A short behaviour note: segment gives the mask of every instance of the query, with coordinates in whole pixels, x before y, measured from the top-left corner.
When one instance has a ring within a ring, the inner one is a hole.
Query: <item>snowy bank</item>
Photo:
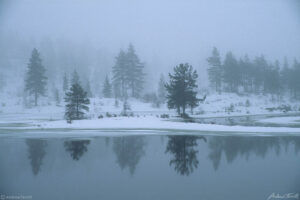
[[[65,120],[31,123],[32,127],[26,127],[24,128],[37,129],[68,129],[87,130],[87,129],[94,130],[92,129],[103,130],[118,130],[122,129],[131,130],[155,130],[182,131],[221,132],[232,132],[255,133],[299,133],[300,136],[300,128],[276,127],[256,127],[234,126],[230,126],[210,124],[189,123],[181,122],[175,122],[169,121],[154,117],[148,116],[150,117],[139,117],[141,118],[134,117],[126,118],[128,117],[107,118],[99,119],[85,120],[73,121],[72,124],[68,124]]]
[[[282,124],[282,125],[284,124],[288,125],[289,124],[300,124],[300,117],[298,116],[294,116],[296,117],[274,117],[260,120],[257,122],[265,123]]]

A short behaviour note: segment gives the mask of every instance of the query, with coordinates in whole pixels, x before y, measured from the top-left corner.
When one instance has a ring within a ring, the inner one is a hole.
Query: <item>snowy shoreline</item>
[[[193,132],[194,135],[196,131],[197,132],[205,132],[226,133],[239,134],[239,133],[247,135],[247,133],[253,134],[257,134],[266,133],[269,135],[283,133],[287,135],[300,135],[300,128],[278,127],[259,127],[237,126],[232,126],[209,124],[190,123],[182,122],[175,122],[169,121],[154,117],[142,117],[138,118],[134,117],[126,118],[128,117],[119,117],[113,118],[96,119],[73,121],[72,124],[68,124],[65,120],[49,121],[37,122],[33,122],[26,124],[29,126],[13,127],[0,127],[0,131],[10,130],[35,131],[33,132],[39,131],[43,132],[52,131],[56,132],[60,130],[60,134],[67,134],[71,131],[92,131],[96,130],[101,131],[123,131],[127,132],[134,131],[149,131],[186,132]],[[103,133],[96,134],[98,133],[93,132],[92,135],[103,135]]]
[[[295,120],[291,123],[281,123],[292,120],[299,115],[299,107],[296,102],[290,105],[294,109],[286,113],[275,110],[271,112],[265,108],[276,107],[282,104],[278,102],[277,105],[269,101],[267,97],[259,98],[259,96],[252,98],[246,96],[241,97],[233,94],[219,95],[215,94],[209,96],[204,104],[201,104],[190,116],[200,123],[187,123],[176,117],[176,112],[172,110],[168,110],[164,104],[159,108],[154,107],[149,103],[144,103],[134,99],[130,99],[131,109],[134,117],[121,117],[122,108],[114,106],[114,99],[106,99],[92,98],[90,106],[90,110],[87,116],[90,119],[75,121],[69,124],[64,119],[64,106],[58,106],[52,105],[46,106],[40,106],[36,108],[26,109],[21,106],[17,107],[13,104],[6,105],[2,113],[0,113],[0,135],[3,134],[23,131],[27,134],[31,132],[42,134],[48,132],[54,135],[58,134],[63,135],[80,132],[95,132],[89,134],[99,135],[103,135],[105,131],[122,131],[126,134],[136,132],[131,134],[145,134],[142,132],[159,132],[161,131],[171,133],[176,132],[197,134],[199,132],[203,133],[208,132],[212,134],[217,133],[224,134],[239,134],[250,135],[248,134],[276,135],[280,134],[285,135],[300,135],[300,121],[294,128]],[[219,125],[223,122],[218,123],[219,118],[237,119],[239,117],[249,117],[252,124],[249,126],[238,122],[233,124]],[[226,108],[234,102],[234,110],[227,113]],[[245,103],[248,98],[252,100],[250,107],[245,107]],[[168,115],[170,118],[161,118],[161,115]],[[105,115],[115,115],[118,117],[109,117]],[[269,127],[275,124],[279,125],[275,127]],[[98,119],[99,115],[104,118]]]

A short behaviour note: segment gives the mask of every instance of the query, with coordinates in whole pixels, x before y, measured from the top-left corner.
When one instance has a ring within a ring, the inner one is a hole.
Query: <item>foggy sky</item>
[[[294,0],[190,0],[153,0],[149,1],[141,0],[20,0],[6,1],[0,0],[0,33],[17,33],[25,38],[33,38],[37,40],[47,37],[54,39],[62,37],[70,40],[91,43],[94,47],[104,48],[113,55],[117,54],[120,48],[126,48],[130,42],[134,44],[138,53],[151,69],[169,69],[180,62],[189,62],[202,73],[206,67],[206,57],[210,55],[213,46],[219,48],[223,57],[225,52],[230,50],[239,57],[247,53],[251,57],[263,54],[269,59],[282,59],[287,55],[289,59],[300,58],[300,27],[299,4]]]

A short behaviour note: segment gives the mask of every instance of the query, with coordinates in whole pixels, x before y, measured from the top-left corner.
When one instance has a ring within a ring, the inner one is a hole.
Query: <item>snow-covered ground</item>
[[[266,123],[281,124],[300,124],[300,116],[298,117],[276,117],[268,118],[260,120],[259,121],[259,122]]]
[[[86,120],[74,121],[69,125],[64,119],[64,104],[62,103],[58,106],[53,102],[42,100],[41,106],[30,108],[25,108],[22,103],[22,99],[15,98],[7,99],[0,98],[0,130],[17,129],[45,130],[56,129],[78,129],[82,130],[91,129],[116,130],[125,129],[136,130],[140,129],[147,130],[165,130],[196,131],[221,132],[268,133],[300,133],[300,128],[278,127],[262,127],[230,126],[211,124],[189,123],[175,121],[177,113],[173,110],[168,110],[166,105],[162,105],[158,108],[149,103],[145,103],[135,99],[128,99],[133,117],[121,117],[120,114],[122,112],[123,102],[119,101],[116,105],[115,99],[95,98],[91,99],[90,109]],[[281,114],[284,112],[278,108],[284,106],[289,106],[292,110],[287,113],[297,113],[299,110],[298,102],[291,102],[286,99],[279,101],[272,101],[271,97],[261,96],[239,96],[235,94],[212,94],[207,96],[206,101],[193,110],[193,114],[189,113],[192,117],[200,118],[238,116],[266,114]],[[281,124],[285,121],[285,125],[291,123],[298,123],[299,117],[281,117],[279,118],[269,118],[258,121],[264,123],[276,123]],[[161,118],[161,114],[167,114],[171,118]],[[117,117],[110,117],[109,115],[114,115]],[[98,119],[101,114],[102,118]]]
[[[176,122],[170,121],[151,116],[145,117],[125,117],[109,118],[99,119],[85,120],[75,121],[71,124],[66,123],[66,121],[59,121],[43,122],[32,125],[37,127],[35,128],[50,129],[55,128],[62,129],[66,128],[75,129],[125,129],[134,130],[138,129],[151,130],[166,130],[193,131],[226,132],[263,133],[261,132],[270,133],[300,133],[300,128],[292,128],[282,127],[278,128],[270,127],[252,127],[234,126],[230,126],[207,124]]]

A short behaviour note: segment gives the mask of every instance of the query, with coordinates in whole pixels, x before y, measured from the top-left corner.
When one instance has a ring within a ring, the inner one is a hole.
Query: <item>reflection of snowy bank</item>
[[[275,117],[259,120],[259,122],[264,123],[284,124],[282,125],[287,124],[285,125],[294,124],[299,124],[300,126],[300,116],[295,116],[291,117]]]

